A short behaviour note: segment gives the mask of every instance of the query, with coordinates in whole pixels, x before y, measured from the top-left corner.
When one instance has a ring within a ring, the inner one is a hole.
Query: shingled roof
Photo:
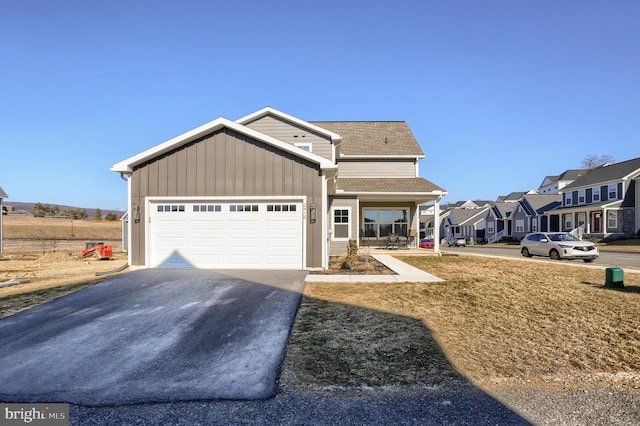
[[[609,165],[598,167],[588,172],[588,173],[562,189],[563,192],[570,190],[593,185],[621,180],[636,172],[640,171],[640,158],[633,159]]]
[[[344,121],[332,122],[326,121],[324,122],[310,122],[312,124],[342,136],[341,155],[348,156],[403,156],[424,157],[424,153],[406,122],[402,121]]]
[[[345,192],[354,193],[384,193],[388,192],[403,193],[420,193],[447,192],[437,185],[423,178],[339,178],[337,181],[337,189]]]

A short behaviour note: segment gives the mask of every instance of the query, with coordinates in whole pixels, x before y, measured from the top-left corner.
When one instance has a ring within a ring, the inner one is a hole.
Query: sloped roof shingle
[[[610,182],[619,180],[635,172],[640,172],[640,158],[636,158],[629,160],[605,166],[601,166],[590,171],[585,175],[576,180],[562,189],[563,192],[568,190],[577,189],[582,187],[591,186],[596,184]]]
[[[389,192],[402,193],[402,192],[409,193],[413,192],[418,193],[447,192],[437,185],[423,178],[417,178],[338,178],[337,183],[337,189],[346,192],[369,193],[385,193]]]
[[[406,122],[402,121],[345,121],[327,122],[309,122],[312,124],[342,136],[341,155],[350,156],[410,156],[423,157],[424,153]]]

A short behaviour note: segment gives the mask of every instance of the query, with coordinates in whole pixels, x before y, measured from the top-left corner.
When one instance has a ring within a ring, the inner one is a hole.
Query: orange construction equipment
[[[87,242],[85,246],[85,250],[82,251],[81,258],[87,258],[91,256],[101,260],[106,259],[111,259],[112,255],[112,245],[106,245],[102,242]]]

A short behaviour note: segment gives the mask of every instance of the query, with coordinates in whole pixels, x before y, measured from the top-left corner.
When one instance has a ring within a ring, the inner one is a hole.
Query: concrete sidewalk
[[[395,272],[397,275],[351,275],[313,274],[308,274],[305,279],[306,282],[356,282],[379,283],[386,283],[409,282],[413,283],[434,282],[440,282],[444,280],[405,263],[397,259],[390,255],[384,255],[380,254],[371,256]]]

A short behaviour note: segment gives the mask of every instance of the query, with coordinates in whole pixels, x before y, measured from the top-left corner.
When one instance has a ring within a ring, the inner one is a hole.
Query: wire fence
[[[80,253],[85,247],[88,240],[84,239],[80,240],[70,240],[66,239],[62,240],[50,239],[19,239],[5,238],[3,241],[3,253],[8,254],[15,252],[43,252],[41,253],[68,251],[76,252]],[[118,252],[122,251],[122,239],[114,240],[101,240],[99,241],[113,246],[113,251]]]

